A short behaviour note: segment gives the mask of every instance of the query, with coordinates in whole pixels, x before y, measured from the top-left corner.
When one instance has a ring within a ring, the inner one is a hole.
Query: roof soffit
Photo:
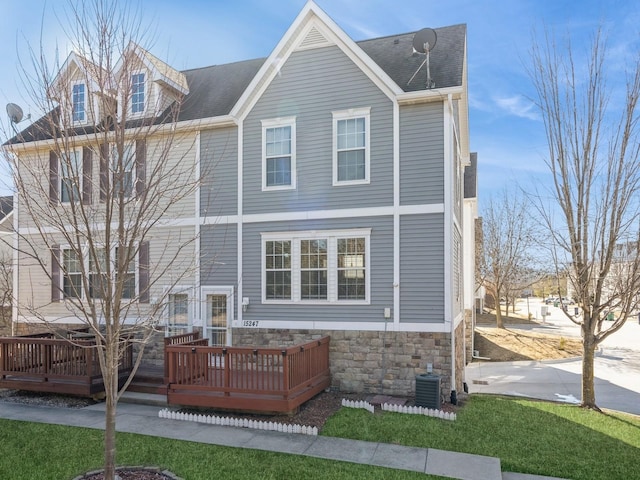
[[[265,62],[236,104],[230,112],[232,116],[242,119],[246,116],[278,73],[282,65],[286,62],[293,52],[313,48],[317,48],[334,44],[340,48],[388,97],[393,98],[403,92],[388,75],[322,10],[311,0],[309,0]]]

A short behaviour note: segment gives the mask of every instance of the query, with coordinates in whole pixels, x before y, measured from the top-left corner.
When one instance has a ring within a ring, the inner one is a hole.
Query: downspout
[[[451,363],[451,391],[450,398],[451,404],[456,405],[457,403],[456,380],[456,359],[455,352],[456,348],[455,327],[455,322],[453,316],[453,312],[451,312]],[[453,106],[451,92],[447,96],[447,100],[449,108],[449,122],[447,127],[450,133],[455,134],[453,130],[453,123],[452,119],[454,118]],[[452,188],[449,195],[450,199],[449,206],[451,214],[453,215],[453,203],[451,199],[456,188]],[[451,160],[458,152],[453,151],[452,152]],[[449,240],[453,242],[453,236],[451,235]],[[450,171],[453,164],[453,162],[449,165]],[[452,175],[452,180],[455,181],[455,175]],[[449,287],[449,291],[452,291],[450,283]],[[454,186],[452,181],[449,186]],[[450,302],[453,297],[450,294]],[[451,284],[452,277],[450,277],[449,279]],[[451,257],[449,257],[449,261],[451,264]],[[452,228],[450,224],[449,226],[450,230]]]
[[[11,293],[12,307],[11,336],[16,336],[16,326],[18,319],[18,294],[19,262],[19,239],[18,230],[19,224],[18,220],[19,214],[18,201],[19,195],[17,190],[13,197],[13,238],[12,267],[13,267]]]

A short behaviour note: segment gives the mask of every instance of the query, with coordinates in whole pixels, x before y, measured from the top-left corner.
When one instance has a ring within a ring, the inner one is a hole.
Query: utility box
[[[426,374],[416,375],[416,384],[415,405],[432,409],[440,409],[441,405],[440,376],[438,375]]]

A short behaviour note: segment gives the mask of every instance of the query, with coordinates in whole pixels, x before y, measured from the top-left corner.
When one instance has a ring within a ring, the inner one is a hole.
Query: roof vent
[[[302,41],[298,44],[298,49],[305,49],[316,48],[330,45],[331,43],[314,25],[309,31]]]

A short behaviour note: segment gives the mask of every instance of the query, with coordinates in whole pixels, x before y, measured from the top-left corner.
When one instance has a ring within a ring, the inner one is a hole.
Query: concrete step
[[[161,395],[154,393],[150,393],[138,392],[127,390],[120,399],[120,402],[125,403],[156,406],[161,407],[166,407],[168,406],[166,394]]]
[[[132,382],[127,389],[128,392],[148,393],[151,394],[166,395],[167,391],[167,386],[161,383],[139,381],[136,377]]]

